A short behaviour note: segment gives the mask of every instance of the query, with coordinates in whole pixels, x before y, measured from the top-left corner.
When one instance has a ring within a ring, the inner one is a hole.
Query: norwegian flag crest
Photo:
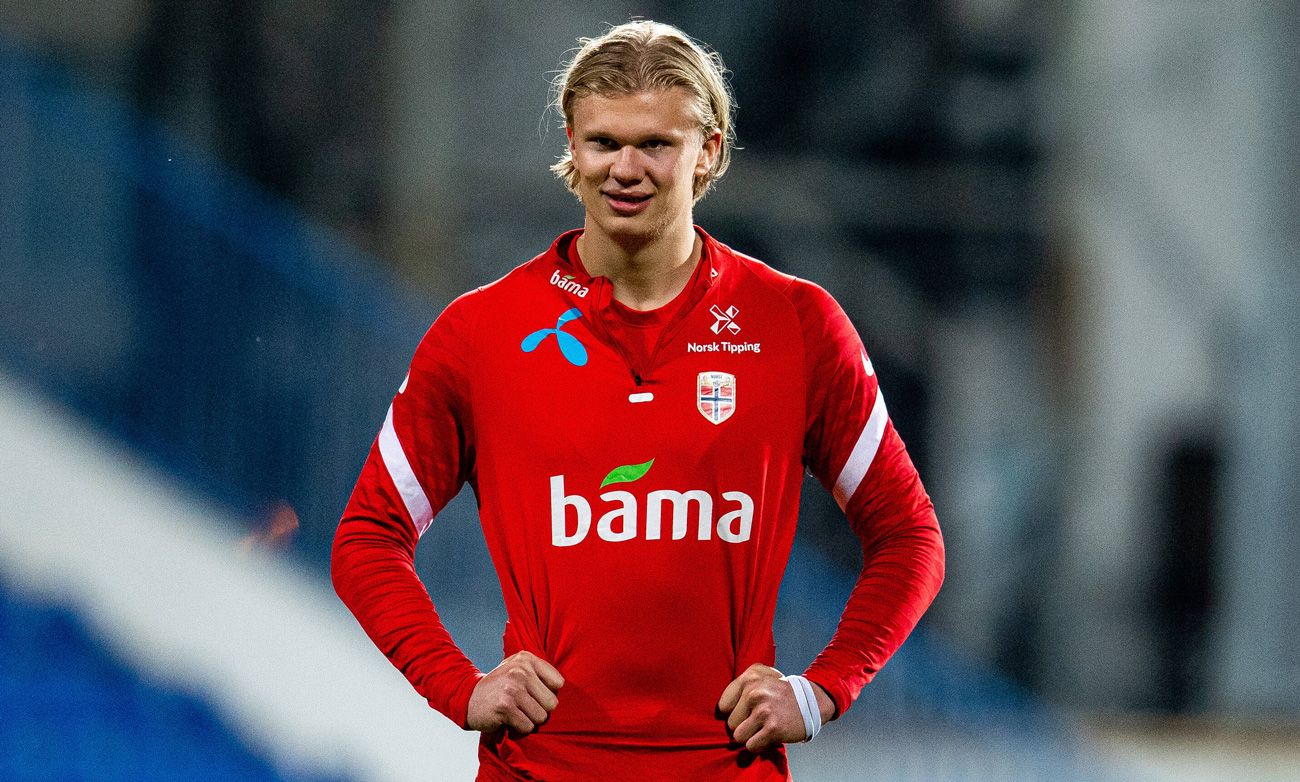
[[[717,371],[699,372],[697,384],[697,409],[705,419],[716,425],[721,423],[731,417],[735,410],[736,400],[736,380],[733,374]]]

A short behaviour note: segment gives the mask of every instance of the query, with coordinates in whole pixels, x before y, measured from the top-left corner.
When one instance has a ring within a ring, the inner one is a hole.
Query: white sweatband
[[[792,688],[802,716],[806,733],[805,741],[809,741],[816,737],[822,726],[820,711],[812,684],[804,677],[799,674],[780,677],[789,683]]]

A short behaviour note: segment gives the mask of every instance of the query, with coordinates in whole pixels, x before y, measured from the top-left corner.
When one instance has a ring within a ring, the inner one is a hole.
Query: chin
[[[620,243],[645,243],[660,238],[666,233],[667,223],[661,220],[646,219],[645,214],[630,218],[611,215],[602,220],[598,221],[601,228],[610,238]]]

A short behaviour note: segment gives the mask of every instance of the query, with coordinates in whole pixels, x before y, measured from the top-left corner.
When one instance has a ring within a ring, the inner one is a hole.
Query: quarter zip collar
[[[546,257],[560,273],[561,278],[572,274],[572,280],[590,291],[589,295],[578,299],[577,306],[587,315],[592,316],[609,308],[613,295],[612,283],[607,277],[591,275],[584,266],[576,250],[576,240],[582,233],[582,229],[574,229],[560,235],[553,243]],[[687,285],[686,301],[682,305],[678,315],[685,315],[717,281],[727,248],[719,243],[698,226],[694,226],[695,231],[702,241],[702,250],[699,262],[704,268],[693,274]]]
[[[613,307],[613,285],[607,277],[590,275],[578,256],[575,243],[583,229],[574,229],[559,236],[552,245],[548,257],[558,268],[562,276],[571,275],[573,281],[589,289],[589,295],[578,298],[577,305],[586,317],[593,334],[614,349],[624,359],[635,387],[652,384],[662,347],[676,335],[690,316],[705,300],[721,275],[721,266],[725,261],[727,249],[698,226],[693,226],[702,243],[699,267],[693,272],[685,290],[666,306],[676,306],[676,310],[662,329],[655,347],[645,362],[634,361],[627,348],[614,334],[624,327]]]

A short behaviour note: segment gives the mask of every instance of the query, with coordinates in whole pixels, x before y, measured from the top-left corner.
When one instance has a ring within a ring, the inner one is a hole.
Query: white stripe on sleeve
[[[431,524],[433,515],[431,505],[423,489],[418,482],[396,433],[393,423],[393,408],[391,404],[378,438],[379,452],[393,482],[398,490],[417,532],[417,536],[422,536]]]
[[[888,415],[882,392],[878,388],[872,411],[850,454],[848,459],[835,483],[833,494],[842,511],[846,506],[864,479],[881,443],[888,418]]]

